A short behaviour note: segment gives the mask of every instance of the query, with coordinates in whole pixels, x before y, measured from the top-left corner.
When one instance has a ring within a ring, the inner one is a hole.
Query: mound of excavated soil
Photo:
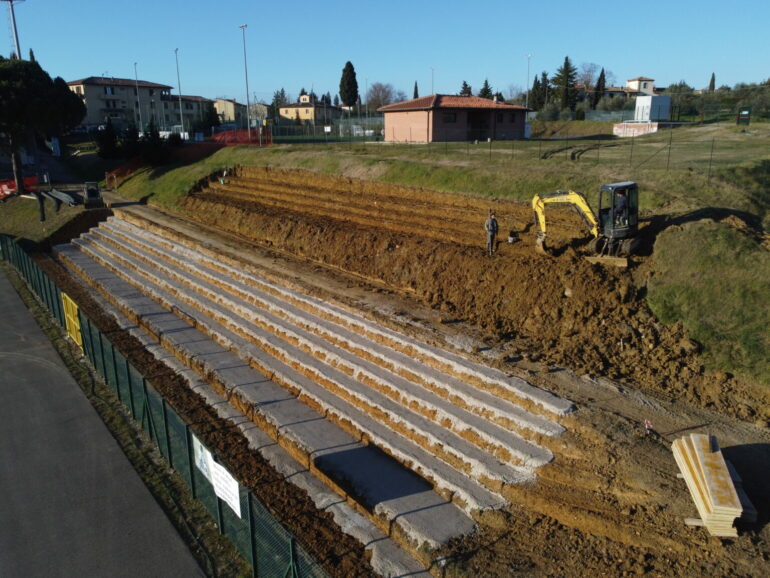
[[[707,373],[698,360],[698,345],[687,338],[680,328],[659,325],[644,301],[642,289],[634,284],[633,271],[589,263],[580,256],[588,236],[579,218],[570,209],[549,211],[549,241],[554,257],[536,254],[530,206],[503,200],[490,200],[288,170],[242,168],[225,183],[215,182],[183,199],[182,208],[187,217],[281,251],[285,251],[409,295],[441,311],[447,320],[464,320],[483,329],[490,340],[506,339],[520,354],[585,373],[629,381],[671,399],[682,398],[751,421],[770,423],[770,397],[765,390],[753,387],[727,375]],[[495,208],[501,229],[499,251],[491,258],[484,255],[485,235],[482,227],[489,208]],[[510,230],[520,240],[510,245],[505,240]]]

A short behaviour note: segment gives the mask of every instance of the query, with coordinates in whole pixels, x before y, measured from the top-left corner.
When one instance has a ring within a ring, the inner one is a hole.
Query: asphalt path
[[[0,271],[0,577],[148,577],[157,576],[192,577],[205,575],[171,524],[80,389],[4,274]]]

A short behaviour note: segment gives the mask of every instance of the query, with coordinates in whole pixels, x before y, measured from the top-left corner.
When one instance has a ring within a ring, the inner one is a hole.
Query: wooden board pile
[[[672,446],[673,454],[701,517],[700,521],[695,520],[687,523],[705,526],[711,535],[722,537],[737,537],[737,531],[733,525],[736,519],[741,517],[750,518],[751,510],[755,511],[746,497],[747,505],[746,512],[737,491],[727,464],[719,447],[715,437],[702,434],[693,434],[674,440]]]

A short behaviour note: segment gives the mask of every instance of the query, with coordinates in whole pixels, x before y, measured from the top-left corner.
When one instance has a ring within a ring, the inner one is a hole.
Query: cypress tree
[[[715,83],[715,73],[712,72],[711,78],[710,79],[708,91],[710,92],[714,92],[716,88]]]
[[[595,87],[590,99],[590,107],[595,110],[598,103],[603,96],[606,89],[606,77],[604,68],[602,68]]]
[[[419,98],[419,94],[417,81],[415,81],[414,86],[413,94],[413,98],[415,99]]]
[[[358,85],[355,70],[351,62],[347,61],[343,69],[340,84],[339,96],[342,102],[345,106],[353,106],[359,101]]]

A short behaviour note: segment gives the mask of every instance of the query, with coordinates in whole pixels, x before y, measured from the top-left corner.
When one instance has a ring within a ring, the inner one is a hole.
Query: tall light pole
[[[15,45],[16,55],[18,59],[22,59],[17,29],[16,25],[14,9],[13,4],[23,0],[1,0],[9,3],[9,10],[11,27],[13,32]]]
[[[184,139],[184,123],[183,118],[182,99],[182,95],[180,78],[178,58],[178,48],[175,48],[174,52],[175,52],[176,67],[178,82],[178,89],[179,93],[178,97],[179,105],[179,112],[180,116],[181,132],[180,136]]]
[[[246,85],[246,89],[247,111],[246,109],[247,117],[247,132],[249,144],[251,142],[250,123],[250,110],[248,78],[246,48],[246,44],[245,31],[247,27],[247,23],[239,27],[242,31],[243,41],[244,61],[245,81]]]
[[[529,90],[530,84],[529,86],[530,68],[530,61],[532,54],[528,54],[527,57],[527,80],[526,89],[525,106],[528,107],[528,100]]]
[[[139,91],[138,82],[137,63],[134,61],[135,77],[136,100],[135,103],[138,108],[139,118],[139,131],[143,131],[143,126],[142,119],[140,95]]]

